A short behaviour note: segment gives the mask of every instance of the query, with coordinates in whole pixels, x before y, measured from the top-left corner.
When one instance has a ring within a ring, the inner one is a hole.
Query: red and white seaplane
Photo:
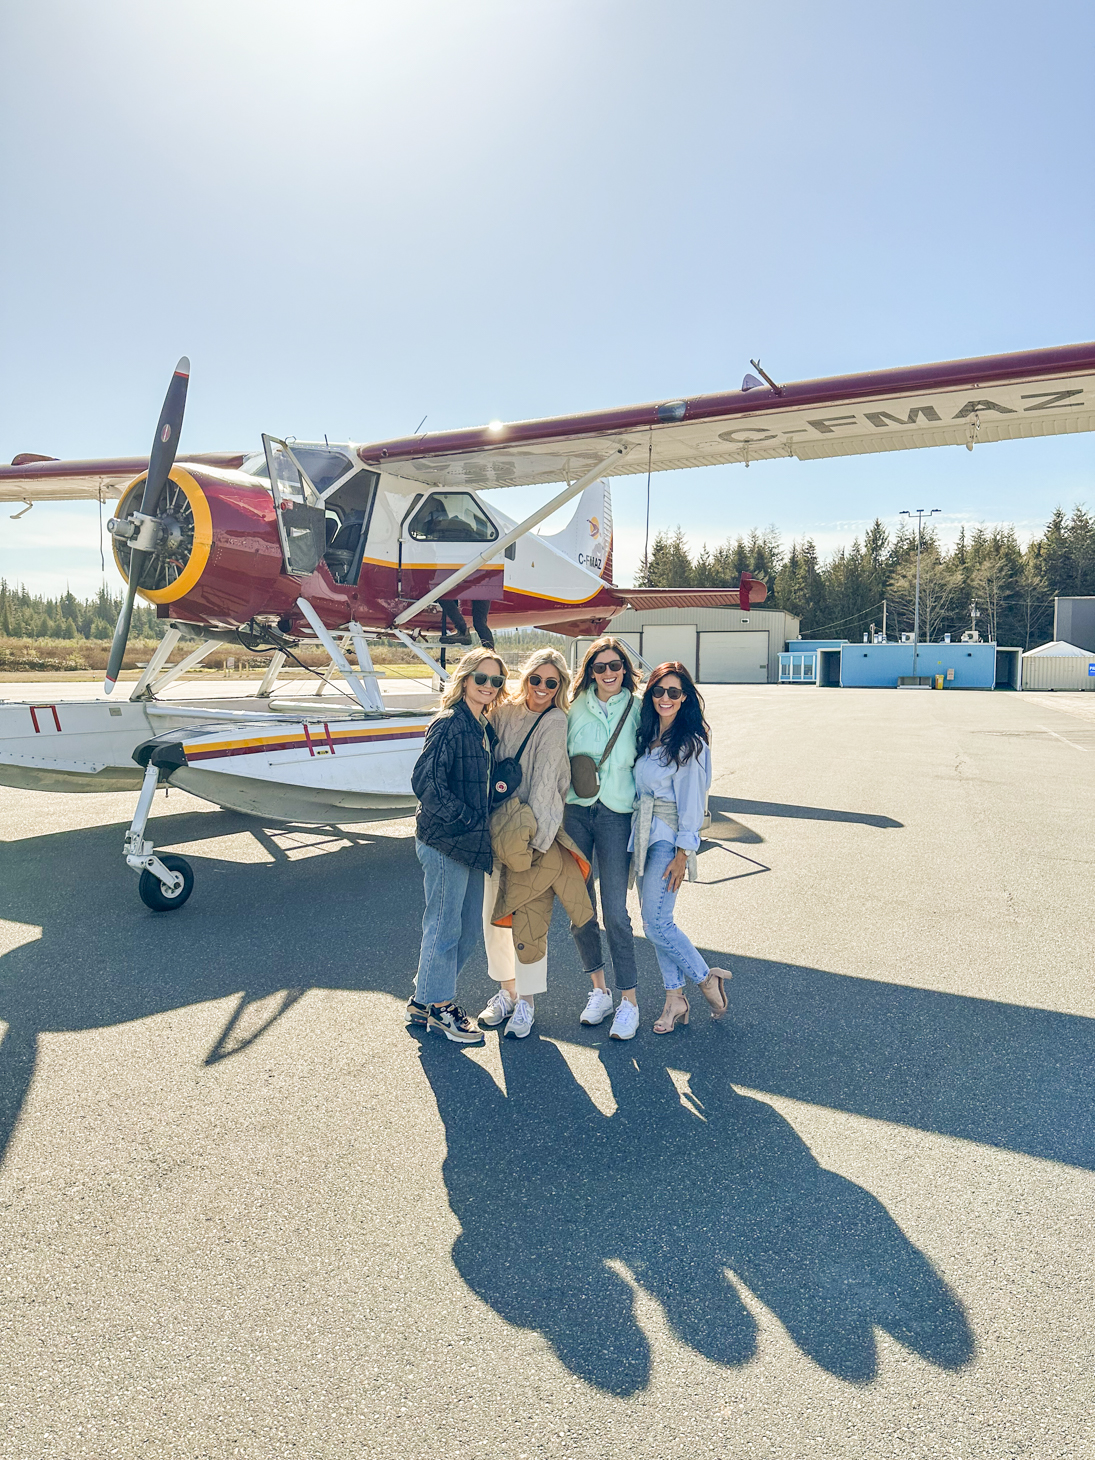
[[[801,460],[926,446],[967,445],[1095,429],[1095,343],[779,385],[755,363],[740,390],[558,418],[509,423],[370,444],[303,442],[264,436],[262,452],[199,454],[175,461],[190,370],[185,359],[175,368],[149,458],[68,462],[27,454],[0,468],[0,501],[119,499],[110,527],[117,564],[128,585],[103,688],[109,697],[121,667],[136,593],[155,606],[169,628],[127,701],[0,704],[0,784],[62,791],[142,788],[124,849],[147,905],[163,911],[183,906],[194,882],[183,858],[158,855],[144,834],[155,788],[167,781],[221,806],[276,820],[344,823],[397,816],[414,808],[409,775],[431,715],[382,695],[368,644],[378,639],[402,643],[421,657],[431,674],[446,675],[429,650],[442,622],[441,602],[487,600],[494,628],[536,626],[575,636],[597,634],[625,607],[757,606],[767,587],[745,574],[735,590],[624,589],[612,585],[611,476],[793,456]],[[256,700],[200,704],[158,700],[157,693],[225,642],[272,656]],[[319,641],[348,688],[341,709],[279,695],[276,679],[286,659],[303,640]],[[563,489],[519,523],[477,495],[486,488],[559,483]],[[578,510],[564,531],[543,536],[537,526],[575,497]],[[178,665],[167,661],[184,639],[195,646]]]

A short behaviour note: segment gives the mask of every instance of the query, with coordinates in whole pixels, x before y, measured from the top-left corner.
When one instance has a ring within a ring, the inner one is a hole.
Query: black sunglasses
[[[596,663],[591,666],[592,672],[596,675],[619,672],[624,666],[622,661],[618,659]]]
[[[528,677],[528,683],[533,686],[538,687],[543,683],[546,688],[553,691],[559,687],[559,680],[555,678],[548,678],[542,679],[540,675],[531,673]]]
[[[656,700],[667,697],[672,701],[676,701],[684,695],[685,691],[677,687],[668,687],[658,686],[651,690],[651,698]]]
[[[481,687],[489,682],[494,688],[499,689],[503,687],[505,680],[503,676],[497,675],[488,675],[484,673],[478,672],[472,675],[475,684]]]

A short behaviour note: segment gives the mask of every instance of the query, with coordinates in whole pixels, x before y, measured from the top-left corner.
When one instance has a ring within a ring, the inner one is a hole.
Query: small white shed
[[[1095,690],[1095,653],[1063,641],[1054,641],[1023,653],[1022,686],[1023,690]]]

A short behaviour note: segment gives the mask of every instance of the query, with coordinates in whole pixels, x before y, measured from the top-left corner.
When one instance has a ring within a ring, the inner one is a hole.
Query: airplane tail
[[[588,486],[579,499],[574,515],[569,523],[558,533],[543,536],[544,541],[584,567],[598,574],[606,582],[611,582],[613,533],[612,520],[611,488],[608,480],[601,480]]]

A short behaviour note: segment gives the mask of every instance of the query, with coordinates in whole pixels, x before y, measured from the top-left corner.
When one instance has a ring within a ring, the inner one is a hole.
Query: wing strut
[[[394,627],[401,627],[434,602],[443,597],[451,596],[451,590],[489,560],[499,556],[511,545],[569,501],[579,495],[614,463],[633,449],[631,445],[619,445],[611,454],[520,523],[458,569],[440,584],[400,613],[394,620]]]

